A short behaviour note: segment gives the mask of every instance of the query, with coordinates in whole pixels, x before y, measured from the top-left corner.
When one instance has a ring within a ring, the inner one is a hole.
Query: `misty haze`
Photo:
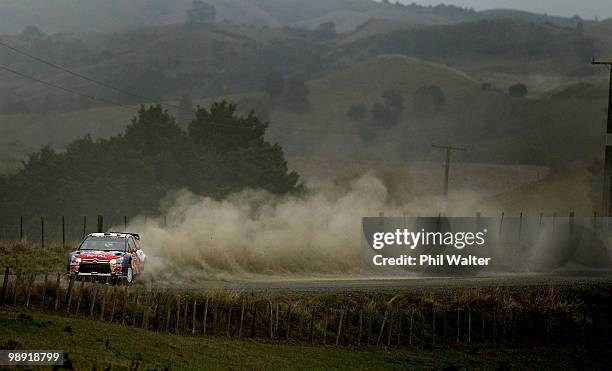
[[[9,330],[0,337],[0,349],[52,349],[30,339],[53,338],[57,325],[77,369],[91,368],[89,356],[73,350],[80,336],[96,330],[101,366],[152,369],[248,369],[525,368],[582,368],[603,369],[609,358],[612,256],[612,11],[610,1],[452,0],[441,5],[438,1],[307,0],[0,0],[0,267],[6,270],[0,295],[0,320]],[[463,248],[446,260],[446,242],[414,251],[424,262],[487,261],[486,267],[397,268],[368,271],[370,261],[402,262],[401,248],[371,249],[370,235],[419,225],[418,232],[470,234],[451,229],[460,218],[484,235],[480,248]],[[312,345],[312,355],[263,357],[246,352],[240,337],[264,338],[275,346]],[[144,334],[121,335],[135,345],[128,358],[108,330],[93,329],[97,317],[124,332],[128,324]],[[479,350],[499,343],[529,354],[516,364],[489,357]],[[198,337],[229,338],[218,359],[210,360]],[[565,345],[564,359],[534,352],[534,345]],[[470,360],[460,352],[437,358],[451,346],[470,346]],[[329,361],[342,352],[352,361]],[[409,350],[399,362],[395,347]],[[165,333],[192,337],[176,337],[176,348]],[[39,315],[55,316],[34,326]],[[245,360],[225,361],[245,351]],[[152,348],[161,359],[146,359]],[[582,339],[580,353],[571,339]],[[372,346],[372,355],[358,352]]]

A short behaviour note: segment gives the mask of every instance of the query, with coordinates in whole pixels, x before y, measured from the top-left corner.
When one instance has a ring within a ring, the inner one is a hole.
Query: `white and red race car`
[[[68,257],[68,274],[77,278],[88,277],[102,279],[108,278],[112,281],[116,282],[123,279],[126,283],[131,284],[144,270],[146,255],[141,249],[140,236],[134,233],[121,233],[109,232],[107,233],[96,233],[90,234],[83,239],[75,251],[71,252]]]

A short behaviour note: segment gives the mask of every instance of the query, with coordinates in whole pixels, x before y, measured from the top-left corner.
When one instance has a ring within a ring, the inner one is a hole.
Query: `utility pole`
[[[608,217],[612,216],[612,183],[611,179],[612,173],[612,61],[596,61],[593,57],[592,64],[595,65],[604,65],[610,72],[609,88],[608,107],[607,130],[606,138],[605,159],[604,168],[603,193],[602,202],[603,214]]]
[[[466,152],[467,148],[448,146],[432,145],[433,148],[444,150],[446,151],[445,177],[444,186],[444,200],[447,200],[448,196],[449,186],[450,171],[451,155],[453,151],[459,151]]]

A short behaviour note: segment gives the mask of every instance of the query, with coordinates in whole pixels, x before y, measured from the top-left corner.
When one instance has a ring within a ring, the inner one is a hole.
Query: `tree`
[[[350,106],[347,112],[347,116],[351,119],[357,121],[361,121],[367,118],[368,114],[368,108],[363,104],[355,104]]]
[[[253,114],[238,117],[235,113],[236,106],[226,102],[214,103],[209,109],[198,108],[195,119],[189,126],[189,133],[176,124],[175,119],[159,105],[140,109],[123,135],[95,140],[88,136],[72,142],[61,153],[47,147],[33,154],[20,170],[13,174],[0,175],[0,223],[6,224],[25,211],[32,215],[66,216],[74,219],[83,212],[94,210],[112,220],[117,220],[124,215],[152,214],[158,212],[160,201],[170,192],[185,188],[202,195],[221,199],[232,193],[246,188],[261,189],[279,194],[298,191],[301,187],[298,175],[294,172],[289,172],[282,148],[265,140],[266,125]]]
[[[436,85],[431,85],[427,86],[423,86],[416,91],[413,98],[413,111],[418,114],[425,115],[436,111],[440,111],[446,104],[446,98],[444,93],[440,87]],[[490,84],[483,84],[483,89],[490,89]]]
[[[375,103],[372,108],[372,116],[377,123],[383,126],[389,127],[398,124],[402,116],[404,108],[404,99],[401,93],[396,90],[387,90],[382,93],[383,103]]]
[[[209,4],[199,0],[195,0],[192,4],[192,8],[186,11],[188,23],[193,24],[200,24],[207,23],[215,19],[216,15],[216,8]]]
[[[295,112],[301,112],[307,109],[309,102],[309,97],[310,91],[308,87],[304,81],[296,77],[294,77],[287,80],[285,88],[284,102],[286,107],[291,110]]]
[[[207,154],[218,160],[221,167],[217,176],[223,183],[223,192],[230,192],[244,188],[261,188],[274,193],[284,193],[296,191],[301,188],[298,175],[294,172],[289,172],[282,148],[277,144],[272,145],[265,140],[265,134],[268,124],[263,122],[252,112],[245,116],[237,116],[237,105],[224,101],[219,103],[215,103],[208,109],[198,107],[195,120],[189,125],[189,136],[196,145],[196,151],[201,155]]]
[[[268,94],[272,100],[277,100],[282,94],[284,90],[285,86],[285,80],[283,76],[279,73],[273,70],[268,73],[264,78],[262,82],[262,90]]]
[[[320,24],[318,28],[314,31],[314,35],[316,39],[321,40],[328,40],[337,37],[337,35],[336,26],[334,22],[327,22]]]
[[[523,84],[522,83],[518,83],[509,87],[509,92],[510,96],[518,98],[522,98],[527,96],[528,95],[528,91],[527,87]]]
[[[194,109],[191,96],[188,94],[184,94],[181,98],[177,112],[177,122],[181,127],[186,128],[191,122],[195,117],[194,113]]]

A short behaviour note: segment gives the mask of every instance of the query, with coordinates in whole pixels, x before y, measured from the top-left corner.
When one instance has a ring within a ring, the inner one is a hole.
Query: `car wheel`
[[[133,276],[133,272],[132,267],[128,267],[126,276],[126,280],[127,284],[132,284],[133,282],[134,277]]]

